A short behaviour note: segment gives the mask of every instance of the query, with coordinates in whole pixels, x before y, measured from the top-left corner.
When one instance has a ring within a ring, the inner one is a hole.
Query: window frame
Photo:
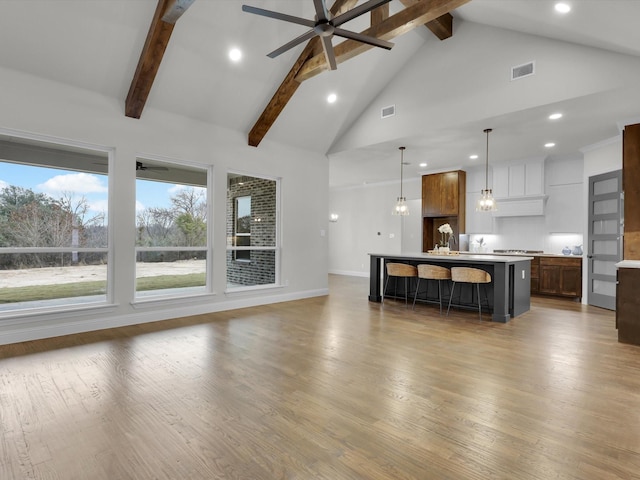
[[[206,245],[202,247],[184,246],[163,246],[147,247],[134,245],[134,257],[137,264],[138,253],[151,252],[205,252],[205,264],[206,268],[205,279],[205,285],[201,287],[179,287],[169,290],[163,290],[156,294],[159,290],[138,291],[137,287],[138,273],[137,265],[134,269],[132,305],[158,302],[162,302],[168,299],[175,299],[188,298],[196,296],[204,296],[213,294],[212,275],[213,265],[213,165],[206,164],[151,154],[136,154],[136,162],[150,161],[156,163],[168,164],[200,170],[206,175],[206,193],[205,197],[206,205]],[[138,178],[136,174],[135,181],[135,205],[137,205],[138,192],[137,185]],[[170,185],[170,182],[158,182]],[[155,181],[152,179],[142,179],[148,181]]]
[[[63,254],[86,253],[105,254],[107,259],[105,289],[104,299],[87,300],[87,297],[79,296],[53,299],[48,303],[45,299],[44,304],[17,308],[7,308],[0,311],[0,321],[7,319],[61,312],[83,311],[115,307],[114,298],[114,276],[113,251],[114,247],[113,196],[115,185],[114,177],[112,173],[115,161],[115,148],[91,143],[66,139],[47,135],[31,133],[0,127],[0,141],[4,136],[9,137],[22,147],[27,148],[31,147],[54,150],[68,153],[72,157],[78,154],[78,150],[87,155],[95,154],[105,157],[106,173],[98,172],[96,168],[94,173],[105,176],[107,184],[107,213],[106,217],[107,233],[107,247],[0,247],[0,254],[59,253]],[[50,164],[43,161],[31,163],[24,161],[12,159],[2,159],[0,163],[14,163],[27,166],[57,169],[63,171],[83,173],[92,171],[88,169],[81,170],[60,164],[52,160]]]
[[[232,257],[236,251],[274,251],[274,282],[267,284],[229,286],[228,274],[225,270],[226,288],[225,293],[229,294],[274,288],[280,288],[283,286],[281,282],[281,257],[282,253],[281,240],[281,206],[282,178],[271,176],[236,170],[228,170],[225,178],[226,186],[226,196],[229,197],[229,178],[231,175],[236,176],[243,176],[256,178],[275,182],[275,200],[274,211],[275,219],[274,224],[275,228],[274,241],[274,246],[259,246],[239,247],[233,245],[233,241],[228,239],[226,247],[227,252],[231,251]],[[239,195],[233,199],[235,208],[235,198],[242,196],[249,196],[253,197],[253,195]],[[236,212],[234,208],[233,214],[235,219]],[[230,214],[227,210],[225,217]],[[252,215],[253,213],[253,204],[252,206]]]
[[[249,216],[251,219],[251,195],[243,195],[234,197],[234,239],[235,247],[251,247],[251,231],[247,232],[239,232],[238,224],[240,217],[239,216],[240,208],[239,201],[242,199],[249,199]],[[233,251],[233,257],[234,261],[247,263],[251,261],[251,252],[249,249],[239,248]],[[239,236],[244,239],[248,239],[248,245],[238,245]]]

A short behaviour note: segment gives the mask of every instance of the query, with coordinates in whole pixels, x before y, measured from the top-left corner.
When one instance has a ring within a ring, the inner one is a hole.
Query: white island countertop
[[[465,253],[457,254],[435,254],[418,252],[416,253],[401,253],[397,254],[383,253],[371,253],[368,255],[375,257],[380,257],[413,260],[419,259],[445,261],[450,262],[466,262],[471,261],[481,263],[509,263],[530,260],[534,257],[522,255],[502,255],[480,254],[469,254]]]

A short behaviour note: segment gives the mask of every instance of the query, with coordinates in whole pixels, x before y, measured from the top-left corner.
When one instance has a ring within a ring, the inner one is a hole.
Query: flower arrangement
[[[438,231],[439,231],[441,235],[441,239],[440,244],[443,247],[448,247],[449,245],[449,241],[453,235],[453,231],[449,223],[446,223],[438,227]]]

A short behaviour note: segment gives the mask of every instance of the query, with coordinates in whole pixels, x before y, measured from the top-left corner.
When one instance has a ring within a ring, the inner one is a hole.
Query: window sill
[[[216,293],[203,292],[201,293],[196,293],[185,295],[186,294],[178,295],[157,295],[146,297],[138,297],[129,304],[135,309],[140,309],[158,306],[183,305],[186,302],[192,302],[195,300],[207,300],[215,297]]]
[[[107,313],[115,311],[119,305],[112,303],[89,303],[81,305],[69,305],[57,307],[51,307],[35,308],[19,310],[9,310],[5,312],[0,312],[0,325],[10,325],[17,323],[24,324],[26,318],[33,319],[39,319],[43,317],[48,317],[52,319],[61,318],[68,318],[84,316],[93,313]]]
[[[230,296],[236,296],[247,295],[257,291],[274,290],[281,289],[287,286],[282,284],[270,284],[268,285],[244,286],[227,288],[224,293],[225,295]]]

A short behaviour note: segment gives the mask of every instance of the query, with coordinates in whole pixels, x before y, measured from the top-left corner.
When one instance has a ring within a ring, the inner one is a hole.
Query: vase
[[[562,254],[566,255],[570,255],[571,253],[571,249],[567,246],[565,246],[562,250]]]
[[[442,254],[449,254],[450,250],[451,249],[447,246],[441,246],[438,250],[439,253]]]
[[[570,252],[574,255],[581,255],[583,254],[582,245],[578,245],[580,246],[574,246],[572,252]]]

